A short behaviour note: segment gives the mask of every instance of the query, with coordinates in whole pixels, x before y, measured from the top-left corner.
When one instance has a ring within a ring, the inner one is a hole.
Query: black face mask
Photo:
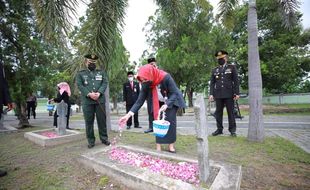
[[[91,71],[95,70],[96,68],[96,64],[94,63],[89,63],[88,65],[88,69]]]
[[[218,58],[218,64],[220,65],[224,65],[225,63],[225,59],[224,58],[220,58],[219,60]]]

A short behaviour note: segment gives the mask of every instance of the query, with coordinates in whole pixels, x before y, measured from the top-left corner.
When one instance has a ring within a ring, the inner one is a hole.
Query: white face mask
[[[130,81],[133,81],[134,77],[128,77],[129,82]]]

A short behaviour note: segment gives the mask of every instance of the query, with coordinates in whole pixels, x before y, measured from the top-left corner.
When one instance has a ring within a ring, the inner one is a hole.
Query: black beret
[[[153,56],[152,58],[148,58],[147,61],[148,63],[155,62],[156,62],[156,60]]]
[[[84,56],[86,58],[92,60],[97,60],[99,57],[97,55],[93,54],[88,54]]]
[[[221,51],[217,51],[215,54],[216,58],[219,59],[224,57],[229,54],[225,51],[224,50],[220,50]]]
[[[129,71],[128,73],[127,71],[127,76],[129,75],[133,75],[135,74],[131,71]]]

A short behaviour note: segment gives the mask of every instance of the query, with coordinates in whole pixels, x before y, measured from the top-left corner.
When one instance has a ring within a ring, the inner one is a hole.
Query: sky
[[[125,25],[122,34],[123,42],[126,48],[130,53],[130,62],[137,61],[137,62],[142,55],[143,51],[149,48],[148,44],[146,42],[146,34],[142,30],[146,23],[149,17],[153,15],[156,9],[158,8],[154,1],[155,0],[128,0],[128,6],[126,10],[126,16],[124,21]],[[309,12],[310,4],[310,0],[301,0],[300,10],[303,14],[302,21],[304,28],[310,28],[310,10]],[[77,11],[78,17],[84,16],[87,6],[83,5],[80,4]],[[208,0],[213,5],[215,14],[216,13],[219,0]]]

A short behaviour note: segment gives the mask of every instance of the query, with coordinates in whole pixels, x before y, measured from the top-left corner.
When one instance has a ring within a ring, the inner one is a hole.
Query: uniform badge
[[[226,69],[225,72],[225,74],[228,74],[232,72],[231,69]]]
[[[134,88],[134,92],[137,92],[136,88]]]

